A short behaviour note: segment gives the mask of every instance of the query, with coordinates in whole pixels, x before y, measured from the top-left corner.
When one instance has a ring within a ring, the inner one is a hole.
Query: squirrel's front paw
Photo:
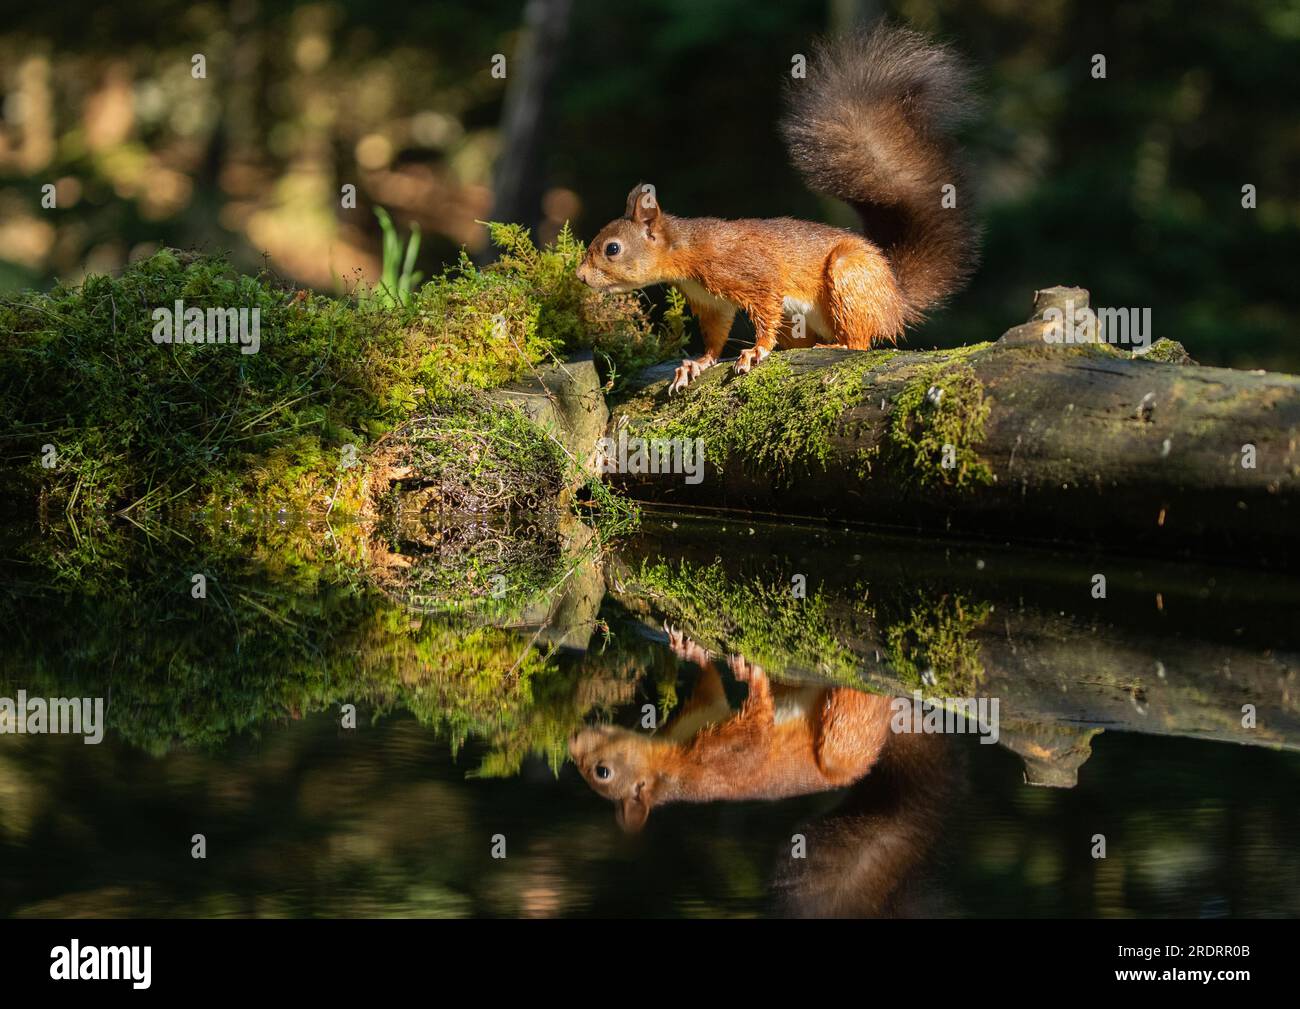
[[[689,383],[699,377],[703,369],[700,363],[695,360],[687,359],[675,370],[673,379],[667,388],[670,396],[685,389]]]
[[[734,367],[735,374],[745,374],[751,371],[753,367],[766,358],[770,352],[761,347],[743,349]]]

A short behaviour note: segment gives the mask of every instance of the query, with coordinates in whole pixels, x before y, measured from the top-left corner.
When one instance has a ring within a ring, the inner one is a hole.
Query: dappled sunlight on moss
[[[736,377],[720,366],[662,407],[642,435],[646,437],[691,440],[703,437],[710,460],[721,469],[735,463],[755,473],[773,473],[778,482],[787,484],[799,476],[825,470],[832,454],[832,438],[841,423],[843,413],[864,397],[866,375],[895,356],[892,350],[858,352],[828,368],[798,375],[781,354],[775,354],[747,375]]]
[[[960,595],[945,595],[935,599],[920,599],[903,618],[885,630],[886,655],[891,665],[907,684],[928,694],[956,696],[973,696],[985,670],[980,659],[979,646],[972,636],[993,610],[991,604],[963,599]]]
[[[966,358],[988,345],[981,345],[939,355],[939,360],[918,367],[892,403],[886,437],[874,456],[920,486],[951,486],[960,488],[993,482],[993,472],[977,453],[991,409],[982,383]]]
[[[278,724],[352,704],[378,717],[397,710],[409,711],[457,750],[471,735],[490,744],[481,774],[513,774],[527,755],[541,755],[558,768],[566,740],[598,702],[599,693],[583,689],[581,672],[559,662],[554,645],[539,632],[554,613],[553,601],[578,564],[594,562],[595,554],[556,554],[529,558],[499,557],[494,569],[513,590],[488,609],[465,605],[464,591],[446,571],[437,584],[423,585],[426,607],[377,586],[378,574],[322,548],[314,557],[294,553],[295,536],[286,532],[259,550],[226,542],[188,544],[154,535],[149,553],[132,537],[100,537],[98,552],[84,556],[56,541],[6,565],[5,591],[0,594],[0,620],[16,631],[0,645],[0,693],[22,688],[32,694],[108,696],[107,728],[116,736],[157,755],[178,747],[215,748]],[[193,573],[204,574],[205,598],[193,597]]]

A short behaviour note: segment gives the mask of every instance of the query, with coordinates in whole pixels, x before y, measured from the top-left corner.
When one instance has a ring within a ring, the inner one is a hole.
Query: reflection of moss
[[[657,713],[659,725],[666,724],[672,713],[678,706],[679,700],[676,670],[671,668],[662,672],[655,680],[655,686],[657,698]]]
[[[446,524],[406,524],[392,542],[386,564],[374,573],[375,580],[388,595],[413,613],[473,614],[479,619],[506,620],[559,589],[574,566],[586,557],[567,554],[551,530],[463,520]]]
[[[656,600],[662,611],[692,637],[715,650],[737,652],[778,675],[785,671],[813,672],[838,682],[857,683],[857,662],[830,627],[825,597],[819,589],[801,600],[794,595],[791,584],[757,579],[729,580],[720,562],[705,567],[684,562],[678,565],[645,562],[631,578],[636,590]]]
[[[920,486],[943,485],[958,487],[992,483],[992,472],[976,451],[984,436],[984,427],[991,409],[985,398],[983,384],[964,358],[981,347],[966,348],[935,363],[920,366],[894,400],[887,433],[878,455],[883,461]],[[863,467],[869,470],[873,459],[866,458]]]
[[[455,753],[471,735],[489,740],[491,748],[481,773],[513,774],[529,753],[544,754],[556,767],[563,754],[567,737],[582,721],[582,712],[562,712],[555,703],[539,711],[536,694],[543,684],[559,675],[551,653],[514,632],[494,627],[467,627],[445,620],[425,620],[415,631],[402,627],[383,627],[374,638],[358,642],[358,651],[372,664],[360,696],[388,708],[406,709],[448,741]]]
[[[893,351],[857,352],[832,366],[797,374],[781,353],[774,355],[747,375],[736,379],[719,368],[659,409],[651,428],[638,433],[646,437],[677,439],[703,438],[707,457],[720,468],[735,459],[755,473],[772,473],[778,482],[789,484],[797,475],[826,469],[832,450],[832,438],[846,410],[860,401],[864,393],[864,377],[897,353]]]
[[[548,645],[531,634],[454,615],[424,615],[374,589],[363,566],[327,555],[298,553],[298,533],[280,529],[262,561],[263,547],[230,539],[178,544],[156,533],[149,550],[122,534],[97,537],[95,553],[42,541],[13,551],[31,558],[0,581],[0,624],[15,631],[0,638],[0,695],[23,687],[33,696],[112,697],[106,713],[110,733],[151,752],[223,745],[236,736],[349,703],[381,710],[408,709],[457,747],[470,735],[489,743],[483,773],[510,773],[528,753],[544,754],[555,766],[587,709],[574,674],[564,672]],[[193,599],[190,578],[197,571],[206,576],[207,599]],[[560,554],[547,570],[567,570]],[[335,541],[349,542],[343,528]]]
[[[886,655],[891,665],[908,685],[930,692],[959,696],[969,696],[983,677],[984,670],[980,657],[978,644],[971,636],[993,609],[989,603],[968,603],[959,595],[946,595],[935,599],[921,599],[910,611],[907,617],[887,627],[885,631]]]

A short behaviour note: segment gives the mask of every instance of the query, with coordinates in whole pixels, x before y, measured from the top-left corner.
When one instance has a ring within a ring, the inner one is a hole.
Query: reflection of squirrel
[[[651,736],[616,727],[585,728],[570,740],[570,753],[587,782],[599,794],[617,803],[617,818],[626,831],[640,830],[655,804],[679,801],[775,799],[808,794],[849,785],[870,771],[889,735],[889,698],[844,688],[772,686],[761,668],[735,655],[729,665],[736,678],[749,683],[749,696],[738,713],[729,708],[719,673],[701,647],[670,630],[672,650],[699,665],[701,672],[690,698],[658,735]]]
[[[601,229],[578,269],[578,278],[598,290],[622,293],[665,281],[681,288],[701,326],[706,352],[678,368],[669,391],[678,391],[719,359],[737,309],[745,310],[756,330],[756,347],[743,351],[735,370],[746,373],[775,347],[829,343],[863,350],[883,341],[896,342],[906,324],[914,322],[964,283],[976,260],[975,236],[956,199],[960,181],[948,132],[971,111],[968,73],[953,52],[908,29],[885,24],[823,44],[809,61],[806,79],[791,81],[789,109],[781,127],[793,162],[812,189],[842,199],[859,212],[867,237],[829,226],[786,218],[736,220],[677,218],[662,212],[653,186],[639,185],[629,194],[625,215]]]
[[[806,838],[806,858],[779,857],[776,884],[780,911],[800,917],[934,917],[946,903],[941,890],[927,884],[927,864],[941,832],[944,816],[962,786],[962,761],[942,734],[892,733],[872,772],[854,785],[839,808],[802,828]]]

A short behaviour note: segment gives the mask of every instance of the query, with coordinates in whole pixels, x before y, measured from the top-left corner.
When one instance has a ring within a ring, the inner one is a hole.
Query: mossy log
[[[1298,590],[1294,575],[1152,561],[1091,563],[1062,554],[974,545],[927,545],[908,538],[777,523],[692,520],[653,520],[611,559],[607,578],[612,596],[656,630],[666,620],[715,654],[741,653],[780,680],[833,682],[891,694],[920,693],[941,703],[974,696],[999,699],[1002,743],[1024,758],[1028,782],[1071,786],[1096,734],[1104,728],[1300,750],[1300,635],[1290,618]],[[1107,576],[1107,594],[1099,599],[1089,590],[1098,571]]]
[[[706,463],[702,479],[690,483],[679,473],[635,474],[632,460],[612,461],[620,487],[643,502],[843,520],[910,530],[1072,543],[1169,555],[1209,555],[1266,566],[1289,564],[1300,534],[1300,377],[1196,366],[1173,341],[1160,340],[1143,355],[1102,343],[1051,344],[1042,314],[1051,298],[1039,298],[1036,318],[991,343],[953,351],[854,351],[826,348],[779,351],[747,376],[736,376],[725,362],[670,399],[665,380],[671,365],[644,372],[638,391],[611,408],[611,437],[701,440]]]
[[[572,462],[574,474],[595,472],[595,446],[607,427],[609,417],[599,377],[591,353],[573,356],[568,361],[538,366],[522,381],[501,387],[489,394],[494,401],[515,406],[552,436]]]

